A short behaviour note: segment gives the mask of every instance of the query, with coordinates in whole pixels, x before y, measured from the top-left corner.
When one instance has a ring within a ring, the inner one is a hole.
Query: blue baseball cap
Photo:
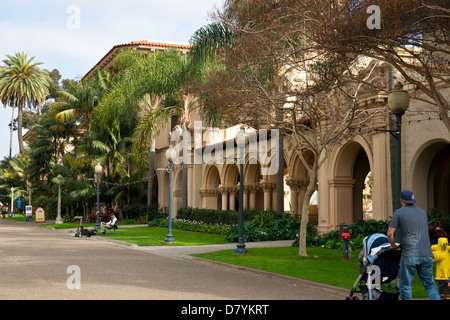
[[[415,197],[413,192],[409,190],[405,190],[401,192],[400,196],[400,200],[407,204],[412,204],[416,203]]]

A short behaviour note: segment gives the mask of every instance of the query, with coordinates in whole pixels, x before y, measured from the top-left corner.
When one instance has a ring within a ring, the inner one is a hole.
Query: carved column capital
[[[213,195],[217,195],[219,192],[220,191],[216,188],[212,189],[214,188],[202,188],[201,190],[200,188],[200,193],[201,197],[203,197]]]
[[[261,180],[259,183],[259,186],[265,191],[270,191],[276,188],[276,183],[265,180]]]

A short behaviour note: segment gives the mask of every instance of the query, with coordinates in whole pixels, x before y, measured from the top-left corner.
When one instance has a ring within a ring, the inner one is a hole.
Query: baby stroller
[[[360,274],[351,289],[349,295],[345,300],[358,300],[360,299],[352,294],[356,293],[361,293],[364,300],[398,300],[399,294],[397,283],[393,285],[392,282],[397,279],[401,255],[401,250],[392,250],[386,235],[379,233],[375,233],[363,239],[363,247],[360,252],[358,261]]]

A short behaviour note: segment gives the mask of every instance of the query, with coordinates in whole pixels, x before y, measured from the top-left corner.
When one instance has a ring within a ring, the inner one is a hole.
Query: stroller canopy
[[[377,257],[377,253],[381,250],[385,248],[390,248],[390,244],[388,239],[386,235],[381,233],[374,233],[365,239],[365,254],[370,263],[373,263],[374,261]]]

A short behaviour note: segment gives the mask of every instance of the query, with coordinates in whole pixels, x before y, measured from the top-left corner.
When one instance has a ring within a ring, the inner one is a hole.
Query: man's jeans
[[[402,256],[400,264],[400,269],[399,273],[400,281],[399,286],[400,292],[400,296],[402,300],[411,300],[412,296],[411,283],[416,271],[425,289],[428,294],[430,300],[440,300],[440,295],[437,287],[434,281],[433,270],[433,257],[424,257],[406,256]]]

